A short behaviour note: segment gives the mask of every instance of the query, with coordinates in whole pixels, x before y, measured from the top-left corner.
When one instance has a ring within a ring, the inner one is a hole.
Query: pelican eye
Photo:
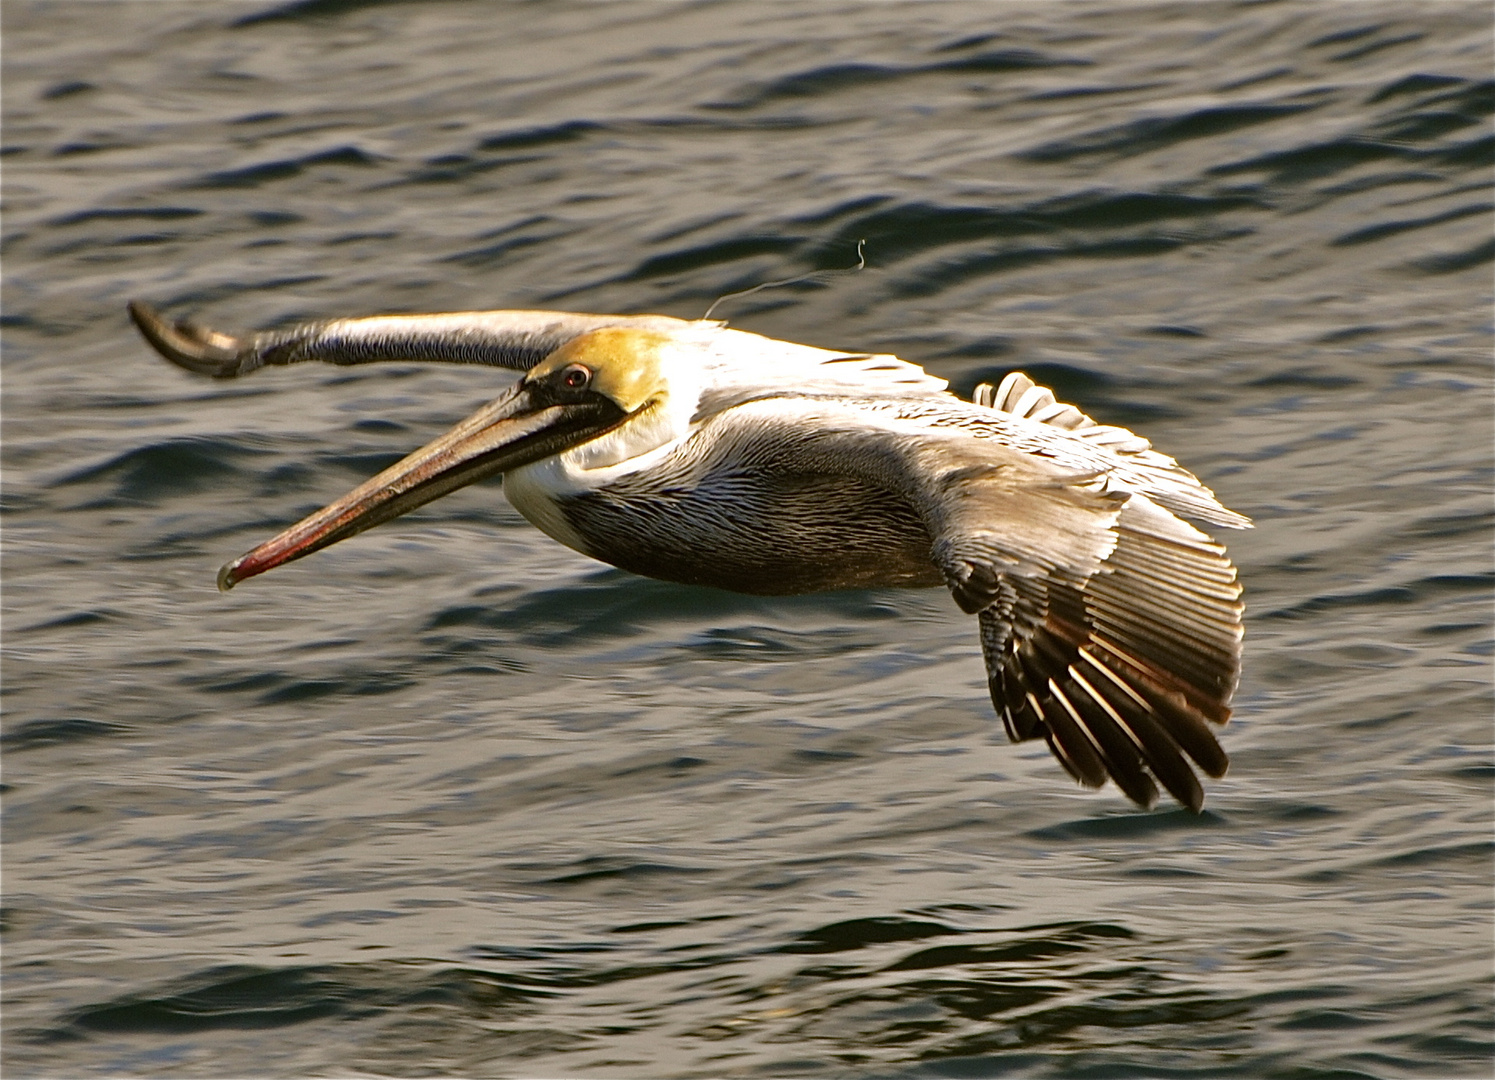
[[[564,369],[561,380],[567,388],[578,390],[586,388],[592,379],[593,373],[589,368],[579,364],[573,364]]]

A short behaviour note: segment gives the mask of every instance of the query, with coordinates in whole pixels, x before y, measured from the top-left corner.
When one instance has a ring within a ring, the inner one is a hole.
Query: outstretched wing
[[[1002,427],[970,422],[971,406],[950,399],[901,402],[781,397],[737,406],[734,426],[753,429],[776,469],[848,474],[898,493],[917,511],[932,541],[931,556],[962,610],[978,615],[993,702],[1013,739],[1044,737],[1065,768],[1084,784],[1100,787],[1109,777],[1136,803],[1153,805],[1160,785],[1193,811],[1202,807],[1203,793],[1189,760],[1210,777],[1222,775],[1228,762],[1210,726],[1226,722],[1239,671],[1243,608],[1236,573],[1222,546],[1160,505],[1124,465],[1102,453],[1050,451],[1047,436],[1035,445],[1024,427],[1010,440]],[[1213,496],[1195,480],[1189,489],[1199,501]],[[1193,478],[1158,454],[1173,476]]]
[[[1064,766],[1082,783],[1099,787],[1110,776],[1132,800],[1149,806],[1157,796],[1154,778],[1190,810],[1200,810],[1204,795],[1186,757],[1208,776],[1223,776],[1229,761],[1209,725],[1226,723],[1239,674],[1243,619],[1242,589],[1224,547],[1158,505],[1228,527],[1250,526],[1248,520],[1222,507],[1197,479],[1126,429],[1102,426],[1019,373],[1010,374],[998,388],[977,387],[976,403],[1104,447],[1118,459],[1109,480],[1131,493],[1116,523],[1117,543],[1099,573],[1077,590],[1071,583],[1008,577],[992,606],[980,613],[981,639],[992,699],[1013,741],[1043,737]]]
[[[380,316],[310,322],[282,330],[229,334],[203,327],[189,320],[169,321],[144,302],[131,301],[128,311],[142,334],[163,356],[185,369],[217,378],[235,378],[262,367],[317,361],[346,366],[389,361],[429,361],[472,364],[527,370],[565,343],[591,330],[621,326],[670,331],[691,325],[682,320],[656,315],[629,316],[519,310]]]

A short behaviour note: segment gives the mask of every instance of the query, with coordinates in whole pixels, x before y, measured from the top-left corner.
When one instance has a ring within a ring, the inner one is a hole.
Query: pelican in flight
[[[1132,801],[1150,808],[1162,787],[1193,812],[1204,802],[1196,770],[1219,778],[1229,762],[1211,727],[1225,724],[1240,668],[1243,606],[1235,569],[1221,544],[1183,519],[1214,527],[1250,527],[1190,473],[1124,428],[1099,424],[1017,372],[961,401],[942,380],[894,356],[822,349],[776,340],[704,320],[517,310],[348,318],[238,335],[166,318],[139,301],[129,311],[144,337],[166,358],[195,373],[230,379],[269,365],[433,361],[490,365],[525,372],[514,387],[439,437],[332,503],[222,567],[221,589],[360,533],[470,483],[501,474],[509,502],[538,529],[578,552],[637,574],[769,596],[849,588],[947,586],[961,610],[976,616],[991,697],[1012,741],[1043,738],[1064,768],[1084,786],[1101,787],[1109,777]]]

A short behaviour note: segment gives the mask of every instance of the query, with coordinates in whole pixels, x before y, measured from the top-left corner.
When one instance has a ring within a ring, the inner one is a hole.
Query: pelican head
[[[393,519],[461,487],[564,454],[583,469],[610,465],[653,449],[675,437],[697,395],[691,393],[671,395],[671,371],[679,366],[672,335],[651,329],[609,327],[585,333],[563,345],[533,367],[512,390],[483,407],[443,435],[315,513],[221,568],[217,584],[224,592],[240,582]]]
[[[660,332],[617,327],[601,329],[583,335],[557,349],[527,373],[524,382],[542,381],[570,368],[577,371],[576,379],[587,378],[589,389],[609,399],[629,415],[660,400],[668,394],[669,386],[664,367],[664,359],[668,354],[671,336]]]

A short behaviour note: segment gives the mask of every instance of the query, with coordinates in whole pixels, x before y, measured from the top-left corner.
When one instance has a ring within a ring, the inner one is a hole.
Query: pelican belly
[[[626,478],[584,493],[556,499],[552,508],[564,521],[564,531],[581,539],[577,549],[624,569],[655,578],[755,594],[782,595],[846,588],[935,586],[944,580],[930,559],[931,541],[918,516],[901,499],[875,486],[844,477],[818,474],[758,475],[714,476],[709,484],[673,488]]]
[[[512,505],[535,526],[572,549],[629,571],[659,579],[718,587],[751,594],[779,595],[862,587],[928,587],[944,583],[931,558],[932,540],[915,510],[901,497],[867,481],[844,475],[769,469],[731,440],[700,439],[690,442],[670,442],[615,463],[616,451],[599,440],[506,473],[505,490]]]

